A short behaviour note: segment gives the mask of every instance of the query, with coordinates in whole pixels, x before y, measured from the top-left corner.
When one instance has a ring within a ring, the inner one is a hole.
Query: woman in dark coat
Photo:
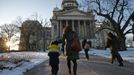
[[[73,31],[72,32],[72,28],[68,26],[66,27],[65,28],[63,36],[63,39],[66,40],[66,49],[67,63],[68,68],[70,75],[71,73],[71,60],[73,63],[73,71],[74,75],[76,75],[77,69],[77,59],[79,59],[79,53],[71,47],[72,42],[73,38],[73,35],[78,35]],[[79,36],[77,36],[77,37],[78,37]]]

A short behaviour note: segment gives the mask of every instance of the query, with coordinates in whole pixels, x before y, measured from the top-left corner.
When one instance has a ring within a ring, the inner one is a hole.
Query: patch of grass
[[[30,62],[30,60],[23,58],[21,59],[15,59],[14,62],[16,64],[23,61],[28,62]]]

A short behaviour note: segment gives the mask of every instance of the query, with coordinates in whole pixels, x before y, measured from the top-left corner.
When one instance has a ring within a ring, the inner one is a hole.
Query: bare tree
[[[19,15],[16,19],[15,24],[19,26],[20,28],[23,22],[21,15],[20,17]]]
[[[37,20],[43,27],[43,32],[42,30],[43,34],[42,36],[43,36],[44,45],[44,49],[46,49],[47,41],[47,35],[46,37],[47,30],[46,30],[49,25],[50,27],[50,21],[47,20],[47,18],[44,18],[37,13],[36,13],[32,15],[31,18],[33,20]]]
[[[34,14],[30,16],[32,17],[28,19],[35,20],[36,20],[44,27],[45,27],[50,25],[50,23],[47,19],[46,17],[45,19],[42,17],[37,13]]]
[[[6,40],[4,41],[10,42],[12,37],[15,36],[16,36],[16,35],[19,31],[19,29],[17,25],[11,24],[5,24],[1,26],[0,27],[1,31],[0,32],[1,37],[4,39]],[[10,47],[9,48],[10,50]]]
[[[49,26],[50,26],[50,22],[45,18],[44,18],[37,13],[34,14],[30,16],[30,17],[26,19],[27,22],[27,20],[31,21],[29,20],[34,21],[38,21],[42,26],[41,33],[42,31],[42,38],[43,36],[42,40],[44,41],[42,41],[44,45],[43,44],[45,50],[46,48],[45,47],[47,43],[45,42],[47,42],[47,38],[46,33],[47,32],[46,27]],[[31,40],[29,38],[25,40]],[[31,35],[29,33],[28,37]],[[25,22],[24,20],[23,24]],[[24,37],[26,38],[25,35]],[[29,45],[28,43],[27,46]],[[28,33],[30,32],[26,32]],[[37,40],[36,42],[38,42]],[[28,49],[27,47],[26,49]],[[19,23],[20,23],[20,22],[19,21]],[[22,32],[22,29],[21,30]],[[23,32],[23,34],[24,34],[24,33]],[[20,38],[20,40],[21,40],[21,39]],[[25,45],[26,45],[26,44],[25,43]]]
[[[114,31],[117,35],[118,36],[121,43],[122,50],[123,49],[127,50],[126,49],[125,41],[126,39],[125,35],[129,33],[132,33],[132,28],[128,27],[132,24],[132,20],[134,13],[134,7],[133,3],[134,4],[133,0],[85,0],[85,3],[82,3],[87,6],[90,4],[94,6],[91,7],[93,7],[92,9],[95,13],[96,14],[99,16],[106,18],[108,21],[109,19],[109,21],[114,29]]]

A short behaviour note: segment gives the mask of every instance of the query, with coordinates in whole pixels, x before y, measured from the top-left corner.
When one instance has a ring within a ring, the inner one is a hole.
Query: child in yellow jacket
[[[53,41],[48,47],[49,53],[48,52],[49,59],[49,63],[51,67],[51,69],[52,75],[57,75],[59,68],[59,58],[60,54],[59,53],[60,47],[58,46],[58,42],[57,41]]]

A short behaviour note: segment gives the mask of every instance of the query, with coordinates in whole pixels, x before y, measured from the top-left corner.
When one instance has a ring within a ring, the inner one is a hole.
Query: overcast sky
[[[47,18],[48,20],[52,17],[52,13],[53,9],[57,6],[57,7],[61,8],[61,4],[62,0],[0,0],[0,25],[7,23],[5,24],[11,23],[16,20],[18,16],[21,16],[23,20],[24,19],[31,17],[31,15],[34,15],[36,13],[43,18]]]
[[[48,21],[52,16],[52,12],[55,7],[59,7],[61,10],[61,6],[62,0],[0,0],[0,25],[4,24],[8,24],[13,22],[16,21],[17,17],[19,17],[19,16],[23,18],[21,19],[25,19],[29,18],[36,13],[44,19],[47,18]],[[78,0],[76,1],[80,1],[82,0]]]

